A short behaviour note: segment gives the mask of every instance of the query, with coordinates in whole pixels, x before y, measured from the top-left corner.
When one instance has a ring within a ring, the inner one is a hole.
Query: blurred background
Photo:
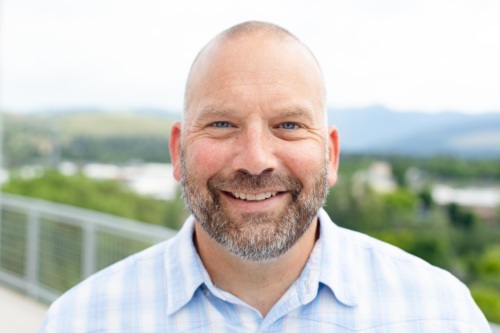
[[[41,310],[33,310],[37,327],[46,304],[89,274],[171,235],[180,227],[187,215],[169,164],[168,141],[170,125],[181,118],[184,83],[191,63],[202,46],[220,31],[248,19],[273,22],[290,30],[310,47],[322,66],[327,84],[329,122],[338,128],[341,140],[340,182],[330,190],[326,209],[337,224],[369,234],[397,246],[451,272],[469,286],[473,296],[490,322],[500,323],[500,62],[500,2],[493,0],[409,0],[405,1],[319,0],[231,1],[101,0],[0,0],[0,218],[0,288],[6,293],[21,292],[40,302]],[[1,332],[24,332],[14,315],[0,314]],[[15,313],[25,306],[6,306]]]

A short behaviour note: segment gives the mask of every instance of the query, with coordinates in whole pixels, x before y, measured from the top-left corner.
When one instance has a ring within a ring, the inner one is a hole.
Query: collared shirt
[[[94,275],[66,293],[50,307],[39,333],[71,333],[236,332],[391,332],[399,333],[491,332],[486,320],[472,299],[467,288],[450,274],[396,248],[362,234],[341,228],[332,223],[327,214],[322,209],[319,214],[320,236],[301,274],[264,318],[258,311],[231,294],[220,289],[212,283],[193,244],[194,219],[190,217],[176,237],[130,257]]]

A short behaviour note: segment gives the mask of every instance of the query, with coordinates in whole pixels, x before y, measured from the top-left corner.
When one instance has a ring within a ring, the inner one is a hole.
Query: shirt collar
[[[319,215],[320,236],[302,273],[297,282],[299,282],[298,290],[303,304],[312,300],[310,291],[313,284],[318,281],[329,287],[341,303],[350,306],[355,306],[358,302],[356,283],[356,272],[351,259],[356,250],[347,239],[341,228],[335,225],[325,211],[321,208]],[[169,315],[177,311],[190,301],[199,287],[205,283],[211,286],[211,282],[193,243],[194,225],[194,217],[190,216],[172,242],[168,242],[165,252],[166,283],[168,292],[167,303],[167,314]]]
[[[165,259],[166,282],[168,295],[167,298],[167,314],[170,315],[177,311],[190,301],[198,288],[204,283],[204,275],[202,269],[203,267],[193,241],[194,227],[194,217],[190,216],[185,222],[183,226],[172,242],[168,242],[165,251]]]
[[[321,260],[319,281],[329,287],[335,295],[336,298],[342,303],[349,306],[356,306],[358,302],[357,278],[356,269],[353,265],[357,251],[342,228],[335,225],[325,211],[322,208],[319,213],[320,229],[320,236],[319,240],[321,248]]]

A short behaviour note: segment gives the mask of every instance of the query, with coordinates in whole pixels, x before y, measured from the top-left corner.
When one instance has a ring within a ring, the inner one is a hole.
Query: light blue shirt
[[[400,333],[491,332],[487,322],[464,285],[450,274],[396,248],[362,234],[341,228],[332,223],[327,214],[322,209],[319,214],[320,236],[301,275],[264,318],[257,310],[213,284],[198,255],[192,240],[194,219],[190,217],[176,237],[130,257],[94,275],[66,293],[51,306],[39,332],[48,333],[217,332],[389,332]]]

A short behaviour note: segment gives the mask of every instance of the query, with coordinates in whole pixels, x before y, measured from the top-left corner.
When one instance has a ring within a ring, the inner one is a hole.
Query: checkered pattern
[[[214,286],[203,266],[192,242],[194,219],[190,217],[176,237],[130,257],[94,275],[65,294],[51,306],[39,333],[80,333],[227,332],[393,332],[398,333],[491,332],[486,320],[473,301],[467,288],[450,274],[396,248],[367,236],[337,227],[322,209],[319,214],[320,222],[320,236],[302,273],[264,319],[256,310],[232,295]]]

